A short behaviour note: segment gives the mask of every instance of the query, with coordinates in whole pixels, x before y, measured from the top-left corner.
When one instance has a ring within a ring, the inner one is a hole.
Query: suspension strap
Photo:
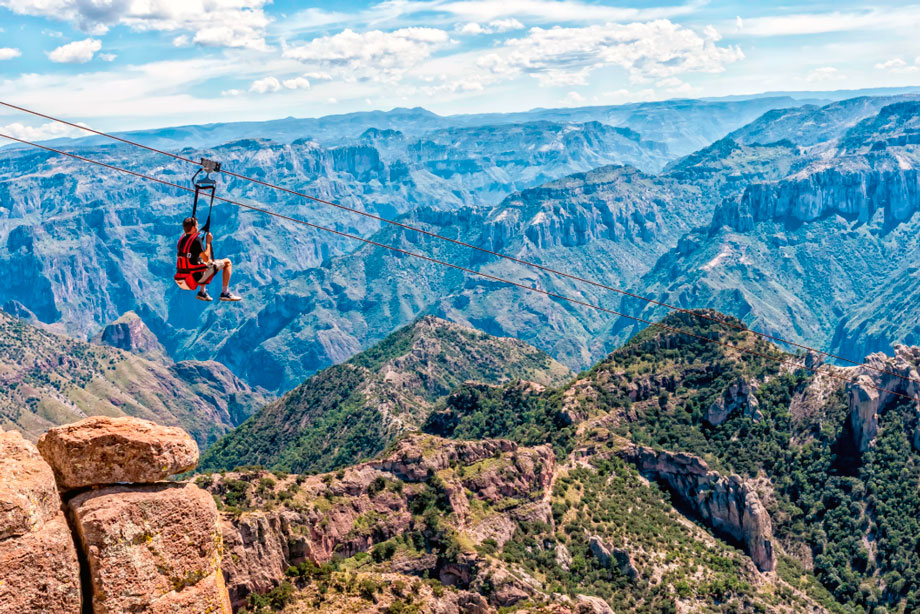
[[[192,217],[197,217],[197,211],[200,195],[203,193],[209,193],[209,206],[207,219],[200,231],[206,234],[210,231],[211,214],[216,192],[216,180],[210,177],[210,173],[215,172],[219,172],[221,167],[220,162],[203,158],[201,160],[201,168],[198,169],[192,179],[195,189]],[[202,170],[205,171],[205,177],[198,179],[198,176]]]

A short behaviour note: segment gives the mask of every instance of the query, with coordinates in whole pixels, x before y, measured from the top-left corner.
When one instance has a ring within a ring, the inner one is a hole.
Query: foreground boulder
[[[701,458],[689,454],[655,450],[642,446],[631,446],[624,451],[624,456],[636,464],[640,472],[650,478],[664,483],[696,515],[712,529],[741,543],[760,571],[772,571],[775,566],[775,560],[771,519],[755,490],[735,474],[727,477],[711,470]]]
[[[211,495],[192,484],[159,484],[146,486],[116,486],[80,494],[68,503],[89,567],[94,614],[112,614],[134,612],[230,612],[229,603],[220,568],[222,546],[217,508]]]
[[[60,513],[61,502],[55,486],[54,476],[50,466],[42,459],[37,449],[16,432],[0,432],[0,539],[23,535],[39,527]]]
[[[52,468],[60,489],[67,490],[89,486],[125,483],[150,483],[163,480],[169,476],[193,469],[197,464],[199,453],[196,442],[182,429],[162,426],[149,421],[125,417],[114,418],[98,416],[51,429],[38,440],[38,447],[42,455]]]
[[[64,516],[51,469],[41,458],[36,448],[17,433],[0,431],[0,614],[81,614],[80,569],[72,536]]]

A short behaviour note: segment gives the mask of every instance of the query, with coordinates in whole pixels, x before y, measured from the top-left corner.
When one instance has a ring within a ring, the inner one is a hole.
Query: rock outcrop
[[[755,223],[768,220],[787,221],[795,224],[817,220],[822,217],[836,214],[866,222],[880,209],[884,211],[885,218],[893,222],[906,220],[917,211],[917,204],[920,200],[920,172],[916,169],[902,169],[895,166],[874,168],[869,160],[845,160],[836,165],[819,163],[777,182],[755,183],[748,186],[740,198],[726,199],[716,212],[711,226],[713,230],[725,225],[741,232],[750,231]]]
[[[727,387],[723,393],[709,408],[704,418],[710,425],[717,426],[724,422],[733,412],[741,410],[746,417],[750,417],[756,420],[760,420],[762,416],[758,409],[759,403],[751,386],[745,378],[739,378]]]
[[[0,432],[0,614],[138,614],[232,614],[221,568],[223,547],[218,510],[211,495],[193,484],[159,482],[170,475],[193,468],[198,458],[197,446],[184,431],[132,418],[93,418],[51,430],[40,438],[39,449],[15,433]],[[59,491],[64,494],[64,506],[70,522],[63,513]],[[144,484],[111,485],[138,481]]]
[[[166,351],[157,338],[138,315],[134,311],[129,311],[103,329],[99,336],[100,343],[133,353],[153,358],[162,359],[167,357]]]
[[[164,484],[142,486],[119,486],[90,491],[74,497],[68,504],[89,565],[94,614],[173,611],[193,612],[177,606],[184,603],[197,608],[194,612],[229,612],[229,602],[220,569],[222,548],[218,513],[212,496],[193,484]]]
[[[694,515],[718,533],[725,535],[742,545],[760,571],[773,571],[775,564],[774,548],[771,519],[755,490],[737,475],[725,477],[711,470],[701,458],[689,454],[655,450],[642,446],[630,446],[623,451],[623,455],[637,466],[640,472],[650,478],[664,483]]]
[[[617,548],[608,547],[600,537],[596,536],[591,536],[589,540],[589,547],[591,552],[601,565],[606,568],[619,570],[621,574],[630,579],[634,579],[638,576],[638,572],[633,564],[628,551]]]
[[[0,431],[0,614],[80,614],[82,605],[79,562],[73,540],[64,515],[51,468],[43,461],[34,445],[26,441],[17,433]]]
[[[257,510],[224,514],[222,529],[226,552],[222,565],[233,606],[241,607],[251,593],[266,593],[283,581],[288,567],[308,560],[320,564],[370,550],[377,544],[416,529],[411,508],[413,500],[428,489],[432,476],[439,476],[446,504],[453,513],[453,521],[474,535],[505,541],[484,525],[504,527],[503,516],[521,520],[551,522],[550,507],[545,500],[555,467],[555,458],[549,445],[525,449],[507,440],[455,441],[413,434],[400,441],[387,457],[344,469],[339,473],[305,477],[289,476],[280,481],[268,472],[203,476],[198,483],[218,497],[225,497],[232,488],[247,484],[247,495],[256,503],[258,485],[265,480],[272,480],[274,493],[288,493],[294,504],[272,505],[272,511]],[[404,569],[406,574],[441,578],[444,583],[463,588],[469,587],[478,573],[481,558],[475,553],[464,554],[454,561],[439,560],[437,556],[421,556],[416,559],[394,561],[393,569]],[[494,584],[503,588],[491,599],[494,605],[508,605],[528,596],[526,585],[515,583],[497,571]],[[503,514],[481,520],[470,517],[474,498],[480,505],[504,503]]]
[[[151,422],[134,418],[114,418],[98,416],[50,430],[39,439],[38,447],[46,461],[51,465],[60,488],[66,490],[91,486],[124,483],[148,483],[163,480],[170,476],[195,468],[198,458],[198,446],[183,429],[158,425]]]
[[[866,358],[865,366],[856,368],[858,374],[854,382],[847,385],[849,401],[849,417],[856,449],[861,453],[866,451],[878,432],[878,422],[880,414],[892,401],[920,397],[920,347],[899,346],[895,346],[895,356],[891,357],[881,354],[872,354]],[[916,450],[920,451],[920,429],[912,437]],[[920,415],[920,404],[914,403],[916,410]]]

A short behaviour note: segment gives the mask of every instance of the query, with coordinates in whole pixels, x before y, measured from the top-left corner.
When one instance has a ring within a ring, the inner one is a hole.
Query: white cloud
[[[16,122],[11,124],[0,126],[0,132],[18,138],[31,141],[39,141],[57,138],[86,136],[86,132],[57,122],[49,122],[35,126],[31,126]],[[4,139],[0,139],[0,145],[12,143]],[[85,124],[79,123],[78,125],[86,126]]]
[[[88,38],[80,41],[76,41],[60,46],[47,54],[50,60],[57,63],[86,63],[93,59],[95,53],[100,50],[102,45],[99,39]]]
[[[777,36],[800,35],[863,30],[894,29],[912,29],[920,25],[920,5],[911,5],[898,8],[874,9],[846,12],[835,11],[826,13],[807,13],[750,18],[743,21],[743,33],[750,36]]]
[[[485,34],[488,31],[479,24],[474,22],[470,22],[462,26],[458,26],[457,30],[460,34],[471,35]]]
[[[310,88],[310,81],[304,77],[296,77],[282,81],[272,75],[255,81],[250,86],[249,91],[253,93],[262,94],[278,92],[284,89],[290,90],[305,89]],[[227,90],[226,95],[237,95],[239,90]]]
[[[440,29],[414,27],[388,32],[377,30],[360,33],[347,29],[336,35],[316,38],[305,44],[285,49],[283,56],[330,72],[379,80],[397,78],[430,56],[433,51],[450,43],[448,33]]]
[[[242,95],[244,93],[238,89],[229,89],[221,91],[221,96],[230,97],[234,97]]]
[[[493,20],[487,26],[483,26],[473,21],[462,26],[458,26],[457,30],[460,34],[473,35],[501,33],[523,29],[525,27],[519,20],[513,18]]]
[[[614,23],[577,28],[554,27],[550,29],[533,28],[525,38],[507,40],[503,46],[481,57],[478,62],[479,67],[498,75],[513,76],[523,73],[532,75],[545,85],[585,85],[592,71],[607,66],[619,66],[628,72],[633,82],[643,82],[649,79],[661,79],[687,72],[721,72],[726,64],[742,59],[744,54],[736,47],[716,45],[713,31],[701,36],[694,31],[666,20],[644,23],[634,23],[625,25]]]
[[[98,58],[103,61],[107,62],[111,62],[115,60],[118,56],[116,54],[108,53],[102,53],[104,54],[99,54]]]
[[[820,67],[813,70],[806,76],[806,81],[811,82],[819,82],[838,81],[846,78],[837,68],[829,66],[824,67]]]
[[[0,61],[9,60],[21,56],[21,51],[16,48],[0,48]]]
[[[245,48],[264,50],[268,48],[263,36],[269,21],[262,8],[271,0],[0,0],[0,5],[18,14],[38,16],[70,22],[82,30],[95,35],[105,34],[111,26],[124,25],[138,31],[183,31],[195,33],[191,41],[199,45]]]
[[[895,73],[904,73],[917,72],[920,68],[915,65],[911,65],[901,58],[894,58],[883,62],[875,64],[875,69]]]
[[[282,87],[282,85],[276,77],[271,76],[254,81],[248,91],[260,94],[275,92],[279,91]]]
[[[307,89],[311,86],[310,82],[307,78],[303,77],[297,77],[283,81],[282,85],[287,89],[295,90],[298,89]]]
[[[690,14],[694,12],[701,3],[696,1],[680,5],[643,9],[614,7],[574,0],[460,0],[451,2],[437,1],[430,2],[393,2],[394,5],[403,5],[405,14],[426,11],[438,11],[463,17],[472,22],[486,23],[507,18],[515,19],[526,18],[543,22],[586,22],[609,21],[614,22],[651,20]]]
[[[495,32],[502,33],[514,30],[519,30],[525,27],[521,22],[514,18],[503,19],[495,20],[489,23],[490,28]]]

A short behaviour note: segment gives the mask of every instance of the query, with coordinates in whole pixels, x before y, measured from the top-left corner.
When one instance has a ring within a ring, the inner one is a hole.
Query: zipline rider
[[[188,217],[183,222],[184,233],[180,239],[177,247],[181,258],[187,259],[187,265],[199,287],[196,298],[203,301],[213,301],[206,288],[218,271],[222,271],[223,285],[219,300],[233,302],[240,301],[241,297],[229,292],[229,286],[232,270],[232,264],[230,259],[212,259],[212,236],[210,232],[206,233],[206,246],[202,244],[201,235],[198,229],[198,223],[196,217]]]

